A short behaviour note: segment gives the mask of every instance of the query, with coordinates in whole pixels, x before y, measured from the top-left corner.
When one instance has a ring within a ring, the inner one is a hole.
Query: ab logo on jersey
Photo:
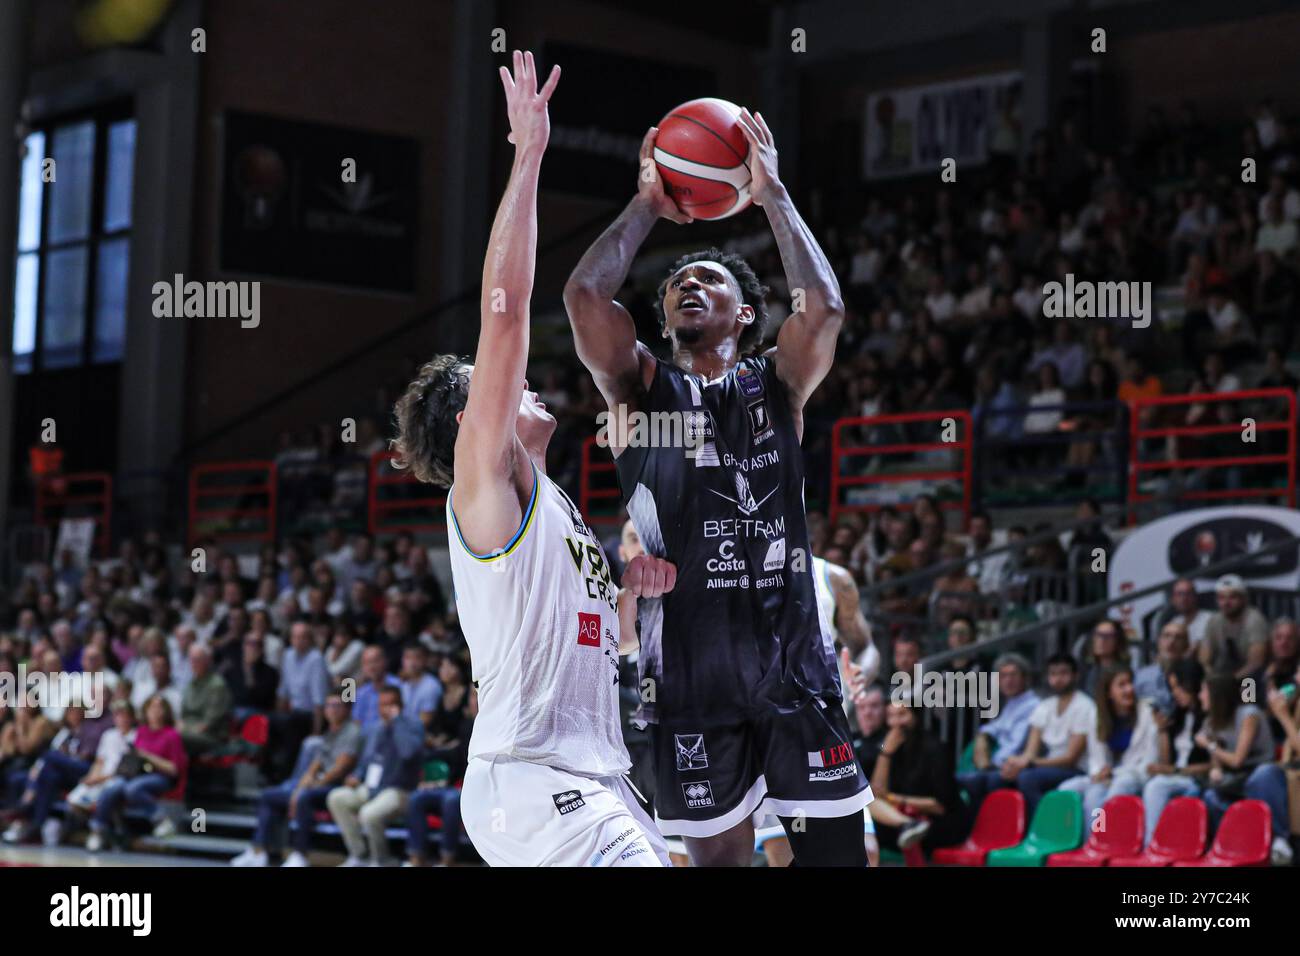
[[[705,748],[702,734],[675,734],[676,758],[676,769],[680,771],[704,769],[708,767],[708,758]]]
[[[598,614],[578,612],[578,631],[577,644],[585,646],[602,647],[601,620]]]

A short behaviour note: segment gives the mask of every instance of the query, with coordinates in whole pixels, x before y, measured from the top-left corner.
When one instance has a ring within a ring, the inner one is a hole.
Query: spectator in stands
[[[388,821],[406,811],[411,793],[418,784],[424,732],[418,722],[403,716],[400,687],[386,686],[378,692],[380,718],[365,733],[363,750],[354,775],[349,775],[341,786],[331,790],[326,800],[330,813],[341,832],[349,855],[342,866],[363,866],[368,856],[371,865],[382,866],[390,862],[385,826]]]
[[[1094,698],[1099,694],[1097,683],[1103,669],[1108,665],[1124,665],[1134,669],[1138,661],[1137,648],[1130,646],[1127,632],[1116,621],[1106,618],[1095,624],[1089,637],[1078,639],[1073,652],[1083,661],[1083,674],[1078,686]]]
[[[178,730],[189,756],[199,755],[223,745],[230,736],[231,702],[229,689],[221,675],[214,670],[212,653],[206,645],[196,645],[190,650],[189,660],[192,679],[183,692]],[[148,718],[148,707],[144,714]]]
[[[353,716],[363,731],[367,731],[380,720],[380,710],[379,693],[385,686],[392,686],[398,688],[400,694],[400,683],[397,678],[387,672],[387,659],[383,650],[378,645],[371,645],[365,648],[361,658],[362,680],[356,691]]]
[[[1087,742],[1096,720],[1096,707],[1088,695],[1076,688],[1078,667],[1074,658],[1067,654],[1057,654],[1047,661],[1048,696],[1038,702],[1030,716],[1028,737],[1022,753],[1006,757],[1000,773],[1008,785],[1015,785],[1025,797],[1028,814],[1031,818],[1042,796],[1086,768]]]
[[[265,660],[264,637],[250,630],[244,632],[241,642],[241,653],[239,662],[227,665],[222,672],[231,694],[232,714],[236,725],[241,725],[250,716],[257,713],[266,714],[276,708],[277,688],[281,675]]]
[[[905,633],[895,638],[893,648],[893,675],[890,683],[897,688],[901,682],[910,688],[916,665],[921,659],[922,651],[919,639],[913,635]]]
[[[1055,433],[1063,417],[1063,412],[1058,408],[1066,402],[1066,393],[1062,387],[1059,373],[1055,364],[1047,360],[1037,368],[1037,388],[1029,398],[1027,404],[1034,409],[1046,409],[1041,411],[1031,411],[1024,417],[1023,430],[1026,435],[1035,436]],[[1036,457],[1041,461],[1046,461],[1050,456],[1047,452],[1040,452]]]
[[[400,670],[403,650],[415,636],[411,626],[410,615],[404,606],[393,601],[385,607],[382,627],[373,639],[372,644],[381,647],[385,654],[387,662],[387,669],[392,673]]]
[[[460,809],[461,790],[455,785],[462,781],[467,767],[469,743],[478,709],[477,688],[468,686],[462,720],[454,739],[428,754],[424,778],[410,798],[407,815],[407,866],[422,866],[428,863],[428,815],[435,814],[441,817],[439,864],[443,866],[452,865],[465,842],[462,832]]]
[[[174,685],[183,693],[193,677],[190,662],[190,653],[198,640],[197,634],[192,627],[183,625],[176,628],[168,644],[170,671]],[[143,706],[137,706],[137,713],[143,713]]]
[[[1268,622],[1261,612],[1249,605],[1245,583],[1239,575],[1228,574],[1217,579],[1215,591],[1219,611],[1210,617],[1199,650],[1200,661],[1210,674],[1225,673],[1244,678],[1262,670],[1266,665],[1269,645]]]
[[[1155,619],[1157,634],[1162,629],[1165,623],[1176,620],[1186,628],[1191,650],[1198,653],[1208,624],[1212,614],[1199,608],[1196,588],[1192,579],[1183,577],[1177,579],[1171,587],[1169,599],[1169,606],[1158,614]]]
[[[353,536],[350,552],[344,559],[338,562],[337,580],[336,584],[345,593],[350,591],[353,581],[360,579],[373,582],[379,565],[373,554],[374,540],[368,533],[359,533]]]
[[[403,703],[403,712],[406,716],[418,721],[427,732],[432,726],[443,695],[443,687],[439,680],[428,672],[428,650],[416,641],[410,641],[403,650],[398,678],[402,689]]]
[[[997,716],[985,722],[974,737],[972,759],[975,770],[957,775],[957,782],[970,795],[972,808],[977,810],[990,790],[1013,785],[1001,772],[1007,759],[1024,751],[1030,728],[1029,721],[1039,702],[1039,697],[1029,687],[1029,664],[1021,655],[1004,652],[993,665],[998,675],[999,709]]]
[[[1166,719],[1156,714],[1160,730],[1157,740],[1157,758],[1147,769],[1150,775],[1142,791],[1145,816],[1145,838],[1148,843],[1154,834],[1161,813],[1170,800],[1179,796],[1198,796],[1206,783],[1211,764],[1208,752],[1197,740],[1206,714],[1201,704],[1201,691],[1204,681],[1204,670],[1195,659],[1187,657],[1173,663],[1166,675],[1174,708]]]
[[[115,775],[99,794],[86,847],[91,853],[100,851],[109,837],[125,843],[118,814],[126,806],[143,811],[154,824],[154,835],[162,839],[175,833],[174,821],[164,815],[158,804],[158,800],[180,800],[184,793],[188,759],[181,736],[175,729],[171,708],[162,696],[156,695],[146,703],[143,723],[136,729],[131,748],[121,759]]]
[[[429,745],[436,748],[452,747],[464,724],[465,713],[472,687],[469,662],[462,657],[454,655],[444,655],[439,665],[438,677],[441,689],[439,701],[432,718],[426,725]]]
[[[1296,690],[1300,682],[1300,664],[1289,682],[1281,687],[1269,689],[1267,702],[1270,715],[1281,731],[1279,736],[1283,741],[1280,763],[1264,765],[1270,769],[1259,773],[1271,775],[1273,779],[1263,778],[1247,782],[1248,790],[1278,792],[1278,786],[1286,787],[1286,774],[1282,770],[1283,765],[1294,772],[1300,757],[1300,693]],[[1289,842],[1278,843],[1277,836],[1281,833],[1293,838],[1288,824],[1287,829],[1279,829],[1279,822],[1275,812],[1274,817],[1275,837],[1272,856],[1274,864],[1283,865],[1292,862],[1293,854]],[[1270,808],[1276,808],[1276,803],[1270,803]],[[1276,780],[1280,773],[1282,781]]]
[[[55,800],[64,791],[70,788],[88,772],[101,736],[86,718],[82,706],[68,706],[63,713],[63,725],[27,773],[22,794],[17,806],[14,819],[3,838],[6,843],[18,843],[35,839],[48,819]]]
[[[910,701],[895,701],[885,710],[888,731],[882,744],[872,773],[871,786],[877,798],[903,814],[929,824],[923,831],[912,830],[927,849],[959,843],[968,835],[972,821],[969,809],[956,787],[951,750],[944,742],[926,732]],[[904,828],[880,820],[873,811],[880,845],[895,849],[913,841],[903,839]]]
[[[171,678],[171,658],[165,651],[152,655],[146,662],[149,668],[147,675],[132,685],[130,701],[134,712],[143,712],[143,706],[153,694],[160,694],[165,697],[175,713],[181,710],[182,691]]]
[[[1242,798],[1262,800],[1270,809],[1273,821],[1273,856],[1290,861],[1288,801],[1285,775],[1279,766],[1270,762],[1275,751],[1272,733],[1262,710],[1254,704],[1242,702],[1240,681],[1230,673],[1211,673],[1202,687],[1201,704],[1208,716],[1196,740],[1208,753],[1212,765],[1202,797],[1210,813],[1212,827],[1216,827],[1230,803]]]
[[[13,717],[0,728],[0,769],[3,773],[0,783],[4,786],[0,793],[0,806],[7,807],[15,803],[24,788],[28,773],[39,757],[46,749],[58,731],[58,725],[37,708],[26,706],[12,707]]]
[[[941,545],[939,555],[941,564],[948,566],[948,570],[934,579],[931,586],[931,622],[942,627],[959,619],[965,619],[968,623],[983,610],[978,601],[980,583],[969,574],[968,566],[964,560],[966,549],[956,539],[949,539]],[[973,625],[969,629],[972,643],[974,639]],[[951,642],[952,632],[949,628],[949,637]]]
[[[1061,783],[1060,789],[1081,793],[1087,823],[1095,822],[1098,812],[1108,800],[1115,796],[1140,794],[1149,776],[1149,768],[1158,756],[1158,728],[1150,701],[1138,697],[1132,671],[1126,664],[1108,664],[1100,674],[1095,702],[1096,718],[1089,734],[1087,772]]]
[[[1135,674],[1134,683],[1139,697],[1150,700],[1158,713],[1167,715],[1173,711],[1174,705],[1168,677],[1175,663],[1188,656],[1190,648],[1186,627],[1181,621],[1171,620],[1162,627],[1157,642],[1157,653],[1155,661],[1138,669]]]
[[[273,780],[282,780],[292,769],[292,763],[304,740],[310,735],[320,733],[324,725],[324,704],[330,688],[330,679],[323,655],[312,643],[310,627],[303,621],[297,621],[290,627],[290,647],[282,658],[275,714],[271,718],[267,754],[268,768]]]
[[[1269,659],[1260,682],[1270,689],[1280,688],[1295,682],[1295,675],[1300,665],[1300,630],[1295,621],[1287,617],[1281,617],[1274,621],[1270,634]]]
[[[968,524],[969,546],[966,554],[970,558],[969,573],[977,579],[979,591],[986,595],[996,595],[1000,590],[1008,567],[1006,550],[995,554],[988,553],[1000,547],[995,538],[992,520],[985,511],[973,511],[970,516]]]
[[[283,823],[290,818],[296,824],[288,840],[292,850],[281,864],[286,867],[304,867],[310,865],[307,859],[315,826],[315,813],[325,807],[328,794],[346,780],[356,766],[362,743],[361,728],[351,717],[351,707],[338,692],[332,692],[324,703],[325,729],[319,740],[304,744],[299,759],[300,764],[286,780],[263,791],[258,802],[257,827],[250,847],[230,861],[233,867],[263,867],[268,865],[270,852],[278,852]]]
[[[365,647],[364,642],[356,637],[354,632],[346,621],[338,621],[333,626],[329,645],[325,651],[325,662],[333,683],[355,678],[359,672],[362,654]]]
[[[885,689],[879,684],[872,684],[855,693],[852,700],[857,729],[853,741],[855,753],[865,775],[870,778],[880,746],[888,729],[885,725]]]
[[[74,830],[84,825],[106,786],[114,777],[121,760],[130,748],[135,722],[134,710],[127,701],[119,700],[112,704],[113,725],[101,735],[90,770],[68,793],[66,799],[68,809],[62,822],[52,819],[47,822],[43,838],[47,845],[56,844]]]

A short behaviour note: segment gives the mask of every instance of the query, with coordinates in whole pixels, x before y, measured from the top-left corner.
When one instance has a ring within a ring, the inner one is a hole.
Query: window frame
[[[35,122],[26,130],[26,134],[40,133],[44,135],[44,160],[52,157],[54,136],[58,129],[90,121],[94,126],[89,227],[84,237],[50,242],[49,231],[52,207],[49,183],[42,182],[38,216],[39,240],[34,248],[20,250],[15,236],[15,255],[12,264],[16,277],[19,259],[35,254],[37,265],[35,300],[35,323],[32,351],[20,356],[12,350],[17,318],[16,312],[10,315],[10,335],[4,347],[12,359],[13,374],[27,376],[81,369],[89,366],[120,364],[125,356],[97,360],[95,356],[98,303],[98,278],[101,244],[126,238],[128,254],[128,298],[130,284],[131,238],[135,225],[134,213],[135,165],[138,146],[138,120],[132,99],[128,98],[74,111],[49,116]],[[49,256],[53,253],[80,248],[86,250],[80,350],[75,361],[50,367],[46,363],[46,280]],[[124,121],[136,122],[136,142],[131,159],[132,166],[130,207],[132,212],[127,226],[110,230],[104,229],[109,153],[109,129]]]

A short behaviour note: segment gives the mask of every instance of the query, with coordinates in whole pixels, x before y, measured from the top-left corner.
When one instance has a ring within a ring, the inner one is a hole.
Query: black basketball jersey
[[[746,359],[713,383],[661,361],[640,411],[647,414],[646,430],[617,459],[618,476],[630,516],[647,551],[672,561],[678,567],[675,589],[659,601],[641,601],[640,676],[645,720],[694,718],[702,724],[735,722],[763,709],[796,707],[813,696],[841,696],[830,622],[820,621],[804,506],[802,454],[787,391],[768,357]],[[675,418],[692,438],[688,448],[651,445],[668,433]]]

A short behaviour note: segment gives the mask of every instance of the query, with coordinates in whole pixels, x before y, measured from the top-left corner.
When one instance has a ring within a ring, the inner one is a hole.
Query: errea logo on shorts
[[[713,807],[714,803],[710,780],[682,784],[683,793],[687,807],[691,809]]]
[[[675,734],[676,760],[676,767],[678,771],[706,769],[708,765],[708,759],[702,734]]]
[[[576,790],[572,790],[553,795],[553,800],[560,815],[566,815],[586,805],[580,793]]]

